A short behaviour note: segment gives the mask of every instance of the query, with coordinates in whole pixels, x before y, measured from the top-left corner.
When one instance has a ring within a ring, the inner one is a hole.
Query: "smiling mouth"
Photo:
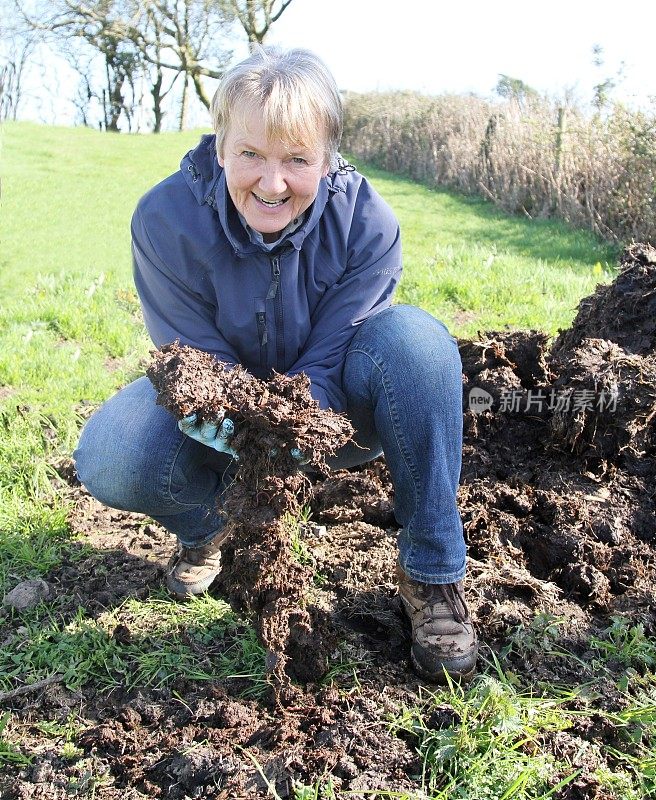
[[[264,198],[254,193],[253,192],[253,196],[262,203],[268,207],[274,208],[282,205],[288,201],[289,197],[278,200],[271,201]]]

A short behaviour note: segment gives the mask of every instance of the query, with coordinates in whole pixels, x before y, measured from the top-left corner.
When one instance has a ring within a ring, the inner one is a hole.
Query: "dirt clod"
[[[220,581],[234,605],[256,615],[259,635],[268,652],[267,667],[282,686],[288,687],[288,675],[303,681],[319,679],[326,670],[328,656],[335,644],[327,612],[302,602],[312,577],[309,566],[294,558],[292,547],[301,505],[309,493],[310,483],[290,452],[297,447],[314,468],[326,471],[325,458],[347,442],[354,430],[345,417],[321,409],[311,396],[309,379],[303,375],[289,377],[275,373],[269,381],[259,381],[241,367],[227,368],[207,353],[174,343],[157,352],[147,374],[158,392],[158,401],[179,419],[194,412],[198,420],[220,424],[227,416],[237,427],[230,444],[238,454],[237,475],[222,503],[232,535],[225,549]]]
[[[51,593],[51,589],[47,582],[42,579],[32,579],[34,580],[23,581],[6,594],[3,603],[7,606],[11,607],[19,611],[29,610],[36,607],[40,603],[48,599]]]

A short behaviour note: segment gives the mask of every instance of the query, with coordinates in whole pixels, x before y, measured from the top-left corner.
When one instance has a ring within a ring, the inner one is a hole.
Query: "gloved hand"
[[[294,447],[289,450],[291,457],[297,461],[299,465],[303,465],[308,464],[310,460],[298,447]],[[277,457],[278,453],[278,448],[274,447],[269,450],[269,456],[273,458]]]
[[[211,422],[197,422],[197,415],[193,413],[178,421],[178,427],[185,434],[199,442],[216,450],[228,454],[238,461],[238,455],[234,449],[229,446],[229,442],[234,432],[234,422],[228,418],[224,418],[220,426]]]
[[[303,465],[308,464],[310,460],[298,447],[290,448],[290,455],[300,464],[298,465]]]

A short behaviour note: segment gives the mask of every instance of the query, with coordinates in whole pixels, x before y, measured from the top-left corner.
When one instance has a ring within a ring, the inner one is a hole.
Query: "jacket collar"
[[[183,176],[199,205],[206,204],[214,208],[218,215],[220,223],[233,249],[238,256],[264,252],[268,252],[258,244],[251,241],[239,219],[227,188],[224,171],[219,164],[216,154],[214,134],[202,135],[200,143],[183,157],[180,166]],[[304,223],[280,242],[280,247],[292,246],[299,251],[307,235],[317,224],[327,204],[336,193],[345,192],[347,176],[345,171],[338,170],[321,179],[316,197],[306,214]]]

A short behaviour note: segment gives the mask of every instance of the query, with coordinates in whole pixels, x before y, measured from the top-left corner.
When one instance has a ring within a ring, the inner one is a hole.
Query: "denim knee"
[[[166,472],[186,438],[179,431],[173,417],[155,403],[155,395],[147,378],[141,378],[123,389],[111,398],[93,414],[84,427],[78,446],[73,455],[79,479],[90,493],[105,505],[125,510],[147,513],[161,505],[167,484]]]
[[[356,333],[348,350],[365,352],[381,365],[392,361],[409,369],[430,359],[433,365],[439,367],[447,365],[457,369],[459,378],[461,374],[461,361],[456,341],[443,323],[421,308],[410,305],[394,305],[376,315],[363,323]]]
[[[430,583],[453,582],[464,575],[465,546],[456,501],[462,449],[462,383],[461,362],[457,344],[444,325],[422,309],[404,305],[391,307],[364,322],[353,338],[345,361],[344,382],[349,405],[373,417],[391,474],[395,492],[395,515],[403,530],[399,538],[400,563],[411,578]]]

